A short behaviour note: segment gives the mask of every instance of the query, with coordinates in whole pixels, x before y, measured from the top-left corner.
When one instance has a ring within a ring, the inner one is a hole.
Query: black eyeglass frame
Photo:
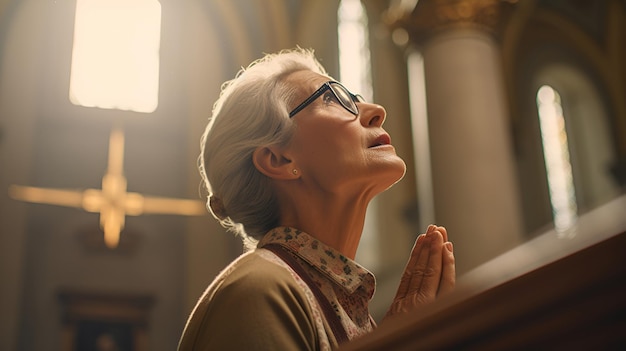
[[[327,90],[330,90],[341,105],[343,107],[348,111],[354,115],[357,116],[359,112],[356,103],[365,101],[361,95],[351,93],[351,92],[340,83],[335,81],[328,81],[319,88],[310,96],[306,99],[289,113],[289,118],[292,118],[296,114],[305,108],[320,96]],[[346,102],[341,98],[339,97],[338,93],[334,90],[333,85],[337,85],[347,93],[353,102],[350,106],[346,106]]]

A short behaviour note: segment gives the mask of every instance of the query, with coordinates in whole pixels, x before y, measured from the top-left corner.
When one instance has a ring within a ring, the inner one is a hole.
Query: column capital
[[[386,24],[393,30],[398,29],[404,29],[413,43],[420,45],[427,41],[435,35],[448,30],[458,28],[476,28],[489,34],[495,35],[504,18],[517,0],[420,0],[415,2],[407,1],[395,3],[399,5],[389,7],[384,16]]]

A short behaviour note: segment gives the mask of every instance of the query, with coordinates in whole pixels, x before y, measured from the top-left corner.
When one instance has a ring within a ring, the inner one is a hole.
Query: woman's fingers
[[[410,293],[416,293],[422,297],[425,301],[431,301],[435,299],[439,288],[441,278],[443,261],[442,254],[444,241],[442,235],[437,228],[426,234],[426,244],[427,242],[426,254],[421,254],[416,266],[412,269],[413,276],[410,287]]]
[[[445,242],[442,254],[443,256],[441,280],[439,284],[439,289],[437,294],[444,294],[453,290],[454,289],[456,276],[455,269],[455,258],[453,252],[453,244],[450,242]]]
[[[428,227],[426,234],[420,235],[416,241],[409,260],[404,270],[396,298],[402,298],[407,295],[416,293],[430,298],[435,296],[439,287],[439,283],[442,270],[442,258],[443,236],[438,228],[444,228],[432,225]]]
[[[417,239],[411,252],[409,260],[402,275],[399,287],[388,315],[408,311],[420,305],[431,302],[439,295],[451,291],[455,285],[455,262],[452,243],[448,241],[447,230],[443,227],[430,225],[425,234],[420,235]]]
[[[411,286],[415,285],[413,278],[413,269],[418,263],[421,258],[423,260],[428,253],[427,249],[426,236],[438,227],[431,224],[426,230],[426,234],[419,235],[415,241],[409,260],[404,268],[396,296],[396,299],[408,295],[411,291]]]
[[[413,284],[413,276],[411,267],[415,266],[419,260],[421,256],[425,255],[424,251],[425,243],[426,239],[425,234],[420,234],[416,240],[414,245],[408,262],[406,266],[402,275],[396,298],[401,298],[405,296],[410,292],[410,288]]]
[[[447,242],[448,242],[448,236],[446,228],[441,226],[436,226],[436,229],[442,234],[444,243]]]

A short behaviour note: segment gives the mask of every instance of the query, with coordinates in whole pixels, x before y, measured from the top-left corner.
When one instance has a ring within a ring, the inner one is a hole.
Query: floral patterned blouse
[[[290,227],[278,227],[267,233],[256,246],[260,248],[270,243],[282,245],[295,255],[299,263],[319,287],[334,309],[348,335],[349,340],[370,332],[377,326],[369,313],[368,305],[375,291],[375,278],[372,273],[352,260],[346,257],[336,250],[304,232]],[[284,266],[290,271],[296,280],[306,291],[313,308],[318,310],[313,312],[317,318],[322,318],[323,314],[308,287],[288,265],[275,255],[266,249],[263,256]],[[325,335],[320,329],[321,319],[318,323],[318,331],[320,336]],[[321,340],[322,344],[329,342]]]

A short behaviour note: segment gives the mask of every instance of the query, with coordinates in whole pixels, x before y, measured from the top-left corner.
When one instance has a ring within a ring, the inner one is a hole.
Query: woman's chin
[[[406,173],[406,165],[402,159],[398,157],[396,161],[388,165],[380,176],[379,185],[384,186],[383,191],[391,187],[403,179],[403,178]]]

